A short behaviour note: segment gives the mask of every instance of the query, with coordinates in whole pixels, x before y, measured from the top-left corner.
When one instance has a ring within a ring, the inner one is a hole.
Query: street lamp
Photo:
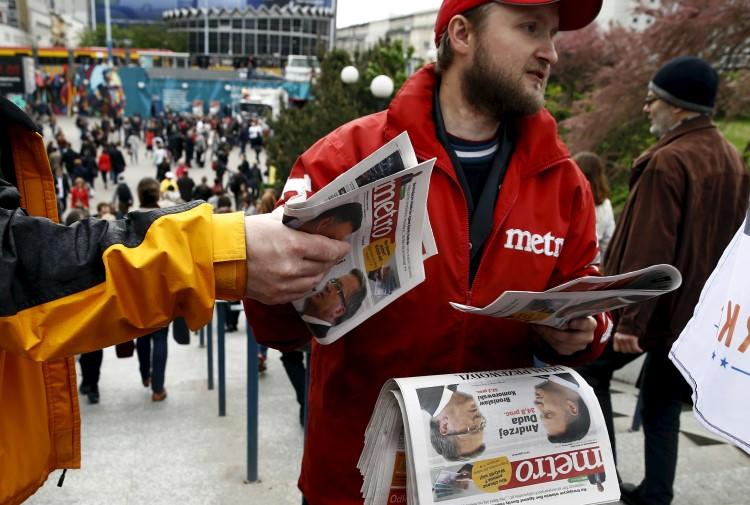
[[[389,77],[385,75],[377,75],[372,81],[370,85],[370,89],[373,95],[377,98],[385,99],[391,96],[394,90],[394,84],[393,80]]]
[[[343,68],[340,75],[341,80],[346,84],[353,84],[357,82],[359,78],[359,73],[356,67],[350,65]]]

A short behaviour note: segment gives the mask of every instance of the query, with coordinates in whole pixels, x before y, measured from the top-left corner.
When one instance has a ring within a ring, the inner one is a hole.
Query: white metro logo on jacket
[[[504,246],[507,249],[521,250],[539,255],[559,257],[561,251],[565,240],[562,238],[556,238],[549,231],[544,235],[534,234],[528,231],[516,229],[510,229],[506,231],[506,242]]]

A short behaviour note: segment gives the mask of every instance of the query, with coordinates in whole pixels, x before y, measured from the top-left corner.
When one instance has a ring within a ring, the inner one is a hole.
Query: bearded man
[[[382,384],[389,378],[530,366],[535,355],[550,363],[575,364],[591,360],[599,354],[610,328],[607,315],[571,321],[567,330],[533,327],[521,322],[477,316],[450,309],[449,301],[485,306],[505,290],[543,290],[574,278],[599,273],[592,264],[597,254],[594,203],[588,184],[558,137],[555,121],[543,107],[545,87],[557,55],[553,40],[557,31],[578,29],[590,23],[601,9],[601,0],[506,0],[444,0],[435,27],[438,63],[422,68],[405,83],[386,111],[355,120],[321,139],[299,158],[291,173],[284,196],[288,198],[300,192],[313,193],[402,132],[407,130],[419,159],[438,158],[430,182],[428,210],[439,253],[425,261],[426,280],[330,346],[313,344],[307,432],[300,484],[304,497],[310,505],[361,504],[361,477],[355,465],[364,444],[364,432]],[[311,335],[291,305],[271,308],[250,302],[246,304],[258,342],[287,351],[308,343]]]

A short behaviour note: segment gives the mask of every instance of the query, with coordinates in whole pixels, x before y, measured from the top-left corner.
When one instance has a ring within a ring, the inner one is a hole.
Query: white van
[[[253,116],[263,117],[267,119],[276,119],[281,111],[288,103],[288,93],[282,88],[243,88],[241,93],[242,95],[240,100],[236,105],[235,114],[238,114],[245,118]]]
[[[284,77],[287,81],[294,82],[310,82],[314,81],[320,71],[320,66],[316,56],[295,55],[288,55],[284,69]]]

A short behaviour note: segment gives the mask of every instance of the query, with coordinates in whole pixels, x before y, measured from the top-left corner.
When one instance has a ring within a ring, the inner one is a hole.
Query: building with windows
[[[434,46],[434,26],[437,15],[437,9],[433,9],[410,14],[336,29],[336,47],[347,51],[353,54],[369,49],[380,40],[390,40],[401,39],[405,48],[413,47],[415,59],[423,61],[433,61],[437,55]],[[642,14],[635,14],[633,9],[637,3],[635,0],[624,0],[615,2],[604,2],[602,10],[597,19],[599,26],[606,30],[612,23],[630,28],[643,29],[650,25],[653,19]],[[650,5],[659,6],[659,0],[647,0]]]
[[[436,54],[434,47],[434,26],[437,15],[437,9],[433,9],[405,15],[337,29],[335,46],[352,54],[365,51],[373,46],[380,40],[401,40],[404,48],[414,47],[414,59],[424,61],[434,61]]]
[[[329,7],[291,3],[283,6],[275,5],[250,6],[242,8],[212,8],[206,9],[188,8],[168,10],[163,13],[163,20],[171,32],[188,33],[188,51],[194,55],[207,56],[214,62],[237,66],[245,66],[248,58],[252,57],[257,66],[281,66],[287,55],[315,55],[319,46],[328,47],[335,20],[334,10]]]
[[[90,25],[88,4],[90,0],[0,0],[0,46],[25,46],[29,45],[44,46],[63,46],[75,44],[82,30]]]

